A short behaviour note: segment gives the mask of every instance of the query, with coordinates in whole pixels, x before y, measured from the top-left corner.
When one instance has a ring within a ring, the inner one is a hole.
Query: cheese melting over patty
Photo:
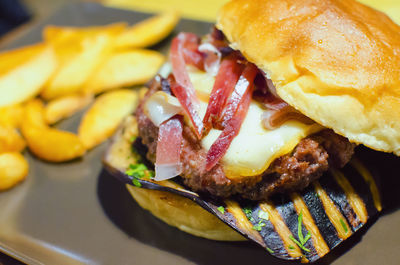
[[[278,128],[271,130],[265,128],[262,124],[262,115],[266,110],[257,101],[252,100],[246,117],[242,124],[239,134],[235,137],[226,153],[220,162],[222,162],[225,174],[229,179],[238,179],[243,177],[256,176],[261,174],[266,171],[272,162],[277,158],[293,151],[293,150],[301,140],[311,134],[318,132],[324,128],[316,123],[309,125],[296,120],[290,120],[284,123]],[[192,67],[188,67],[190,79],[193,84],[200,102],[199,116],[203,119],[207,109],[208,102],[215,80],[213,76],[207,73]],[[211,129],[209,133],[201,140],[202,146],[207,152],[223,131],[215,129]],[[167,63],[160,72],[162,76],[167,76],[171,70]],[[185,124],[192,126],[189,117],[185,116]]]
[[[248,112],[239,133],[233,140],[227,152],[222,159],[226,176],[231,179],[243,177],[260,175],[266,170],[275,159],[283,155],[290,153],[303,138],[324,128],[316,123],[308,125],[296,120],[290,120],[273,130],[266,129],[262,124],[262,115],[266,110],[257,102],[253,100],[250,105]],[[215,79],[207,73],[190,68],[189,75],[201,102],[200,117],[203,118],[207,108],[207,99],[212,90]],[[222,131],[216,129],[212,129],[202,140],[202,145],[204,149],[208,151]]]

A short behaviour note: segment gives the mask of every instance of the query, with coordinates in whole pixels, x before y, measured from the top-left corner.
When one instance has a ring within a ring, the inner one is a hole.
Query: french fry
[[[127,24],[123,22],[120,22],[102,26],[77,27],[61,26],[55,26],[51,25],[46,27],[43,31],[43,38],[46,42],[50,42],[67,41],[71,38],[75,38],[80,39],[106,32],[114,34],[116,33],[120,34],[127,28]]]
[[[15,105],[10,105],[2,107],[0,107],[0,126],[8,127],[13,128],[19,128],[20,125],[22,121],[23,113],[23,106],[20,104],[13,104]]]
[[[81,88],[88,79],[104,60],[113,48],[113,39],[124,30],[126,24],[121,23],[108,26],[85,28],[55,27],[53,26],[44,30],[44,37],[45,41],[53,45],[59,62],[59,66],[54,74],[46,85],[41,95],[44,99],[49,100],[54,98],[79,92]]]
[[[142,87],[138,90],[139,100],[142,100],[148,91],[149,89],[146,87]]]
[[[21,125],[21,130],[24,135],[24,130],[25,130],[30,127],[32,127],[44,129],[48,128],[48,126],[45,121],[44,116],[44,107],[43,102],[39,99],[34,99],[26,103],[24,110],[24,115],[23,117],[24,121]]]
[[[70,132],[62,131],[50,128],[46,129],[31,128],[24,131],[24,135],[27,141],[29,149],[38,157],[44,160],[52,162],[62,162],[72,160],[83,156],[86,150],[79,139],[76,135]]]
[[[26,143],[22,136],[18,133],[16,129],[9,127],[4,127],[0,126],[0,155],[1,153],[10,152],[20,152],[26,147]]]
[[[159,42],[168,36],[172,31],[178,22],[180,18],[178,12],[174,11],[170,11],[161,14],[150,18],[140,22],[125,30],[116,40],[116,48],[142,48],[151,46]]]
[[[28,163],[25,159],[20,153],[16,152],[9,152],[0,154],[0,191],[5,190],[11,188],[19,183],[24,180],[28,173],[29,167]]]
[[[37,99],[27,103],[24,113],[24,122],[22,123],[21,130],[24,137],[31,152],[41,159],[52,162],[59,162],[68,161],[82,156],[86,151],[78,136],[70,132],[62,131],[48,127],[44,118],[44,108],[43,103]]]
[[[110,57],[108,57],[104,63],[99,69],[88,81],[84,90],[87,93],[98,93],[115,88],[130,86],[134,85],[143,84],[150,80],[157,72],[164,61],[164,56],[158,52],[150,50],[136,49],[138,50],[133,50],[113,53]]]
[[[93,95],[70,95],[68,96],[61,97],[53,100],[48,103],[45,108],[45,120],[47,124],[53,124],[63,119],[67,118],[71,116],[75,113],[87,106],[93,101]]]
[[[120,89],[122,90],[117,90],[106,93],[98,97],[95,102],[85,114],[78,129],[78,135],[84,145],[88,149],[90,149],[101,143],[113,134],[123,119],[130,114],[136,109],[138,102],[138,95],[135,91],[127,89]]]
[[[10,51],[7,51],[0,54],[0,107],[19,103],[27,100],[37,95],[45,83],[50,77],[57,66],[57,59],[51,46],[44,44],[37,44]]]

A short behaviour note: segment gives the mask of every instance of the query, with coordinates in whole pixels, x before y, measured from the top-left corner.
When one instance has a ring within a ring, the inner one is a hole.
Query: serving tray
[[[237,242],[229,243],[206,240],[189,235],[163,223],[138,206],[130,196],[124,185],[105,171],[102,167],[101,158],[108,145],[105,143],[91,151],[82,159],[66,163],[56,164],[47,163],[37,159],[27,152],[25,154],[30,164],[30,173],[25,182],[12,190],[0,193],[0,250],[27,264],[199,264],[294,264],[274,258],[256,245],[248,242]],[[398,168],[400,164],[400,159],[390,155],[359,148],[356,153],[374,168],[375,173],[380,175],[384,209],[381,217],[372,221],[331,253],[317,263],[319,264],[398,264],[398,254],[400,250],[400,211],[396,211],[400,205]],[[42,28],[47,24],[76,26],[102,25],[122,21],[134,23],[150,16],[147,14],[109,8],[93,3],[79,3],[66,6],[6,47],[13,48],[40,41]],[[208,32],[211,24],[183,19],[173,33],[183,31],[194,32],[200,35]],[[57,127],[76,132],[82,113],[78,113],[69,119],[60,123]],[[165,53],[168,49],[170,38],[152,48]]]

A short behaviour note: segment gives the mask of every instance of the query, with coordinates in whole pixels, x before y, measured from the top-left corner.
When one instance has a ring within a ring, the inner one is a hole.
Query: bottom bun
[[[196,236],[214,240],[227,241],[241,241],[246,240],[245,238],[207,211],[192,201],[181,196],[168,192],[138,188],[130,185],[126,185],[128,190],[132,196],[138,203],[141,207],[151,212],[152,214],[166,223],[188,233]]]

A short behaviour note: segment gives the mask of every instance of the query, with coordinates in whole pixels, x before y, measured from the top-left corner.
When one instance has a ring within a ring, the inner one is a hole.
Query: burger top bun
[[[280,97],[294,107],[323,126],[330,128],[354,142],[363,144],[377,150],[391,152],[400,155],[400,27],[384,14],[352,0],[235,0],[226,4],[220,12],[216,26],[222,30],[234,48],[240,50],[246,58],[264,71],[274,84]]]

